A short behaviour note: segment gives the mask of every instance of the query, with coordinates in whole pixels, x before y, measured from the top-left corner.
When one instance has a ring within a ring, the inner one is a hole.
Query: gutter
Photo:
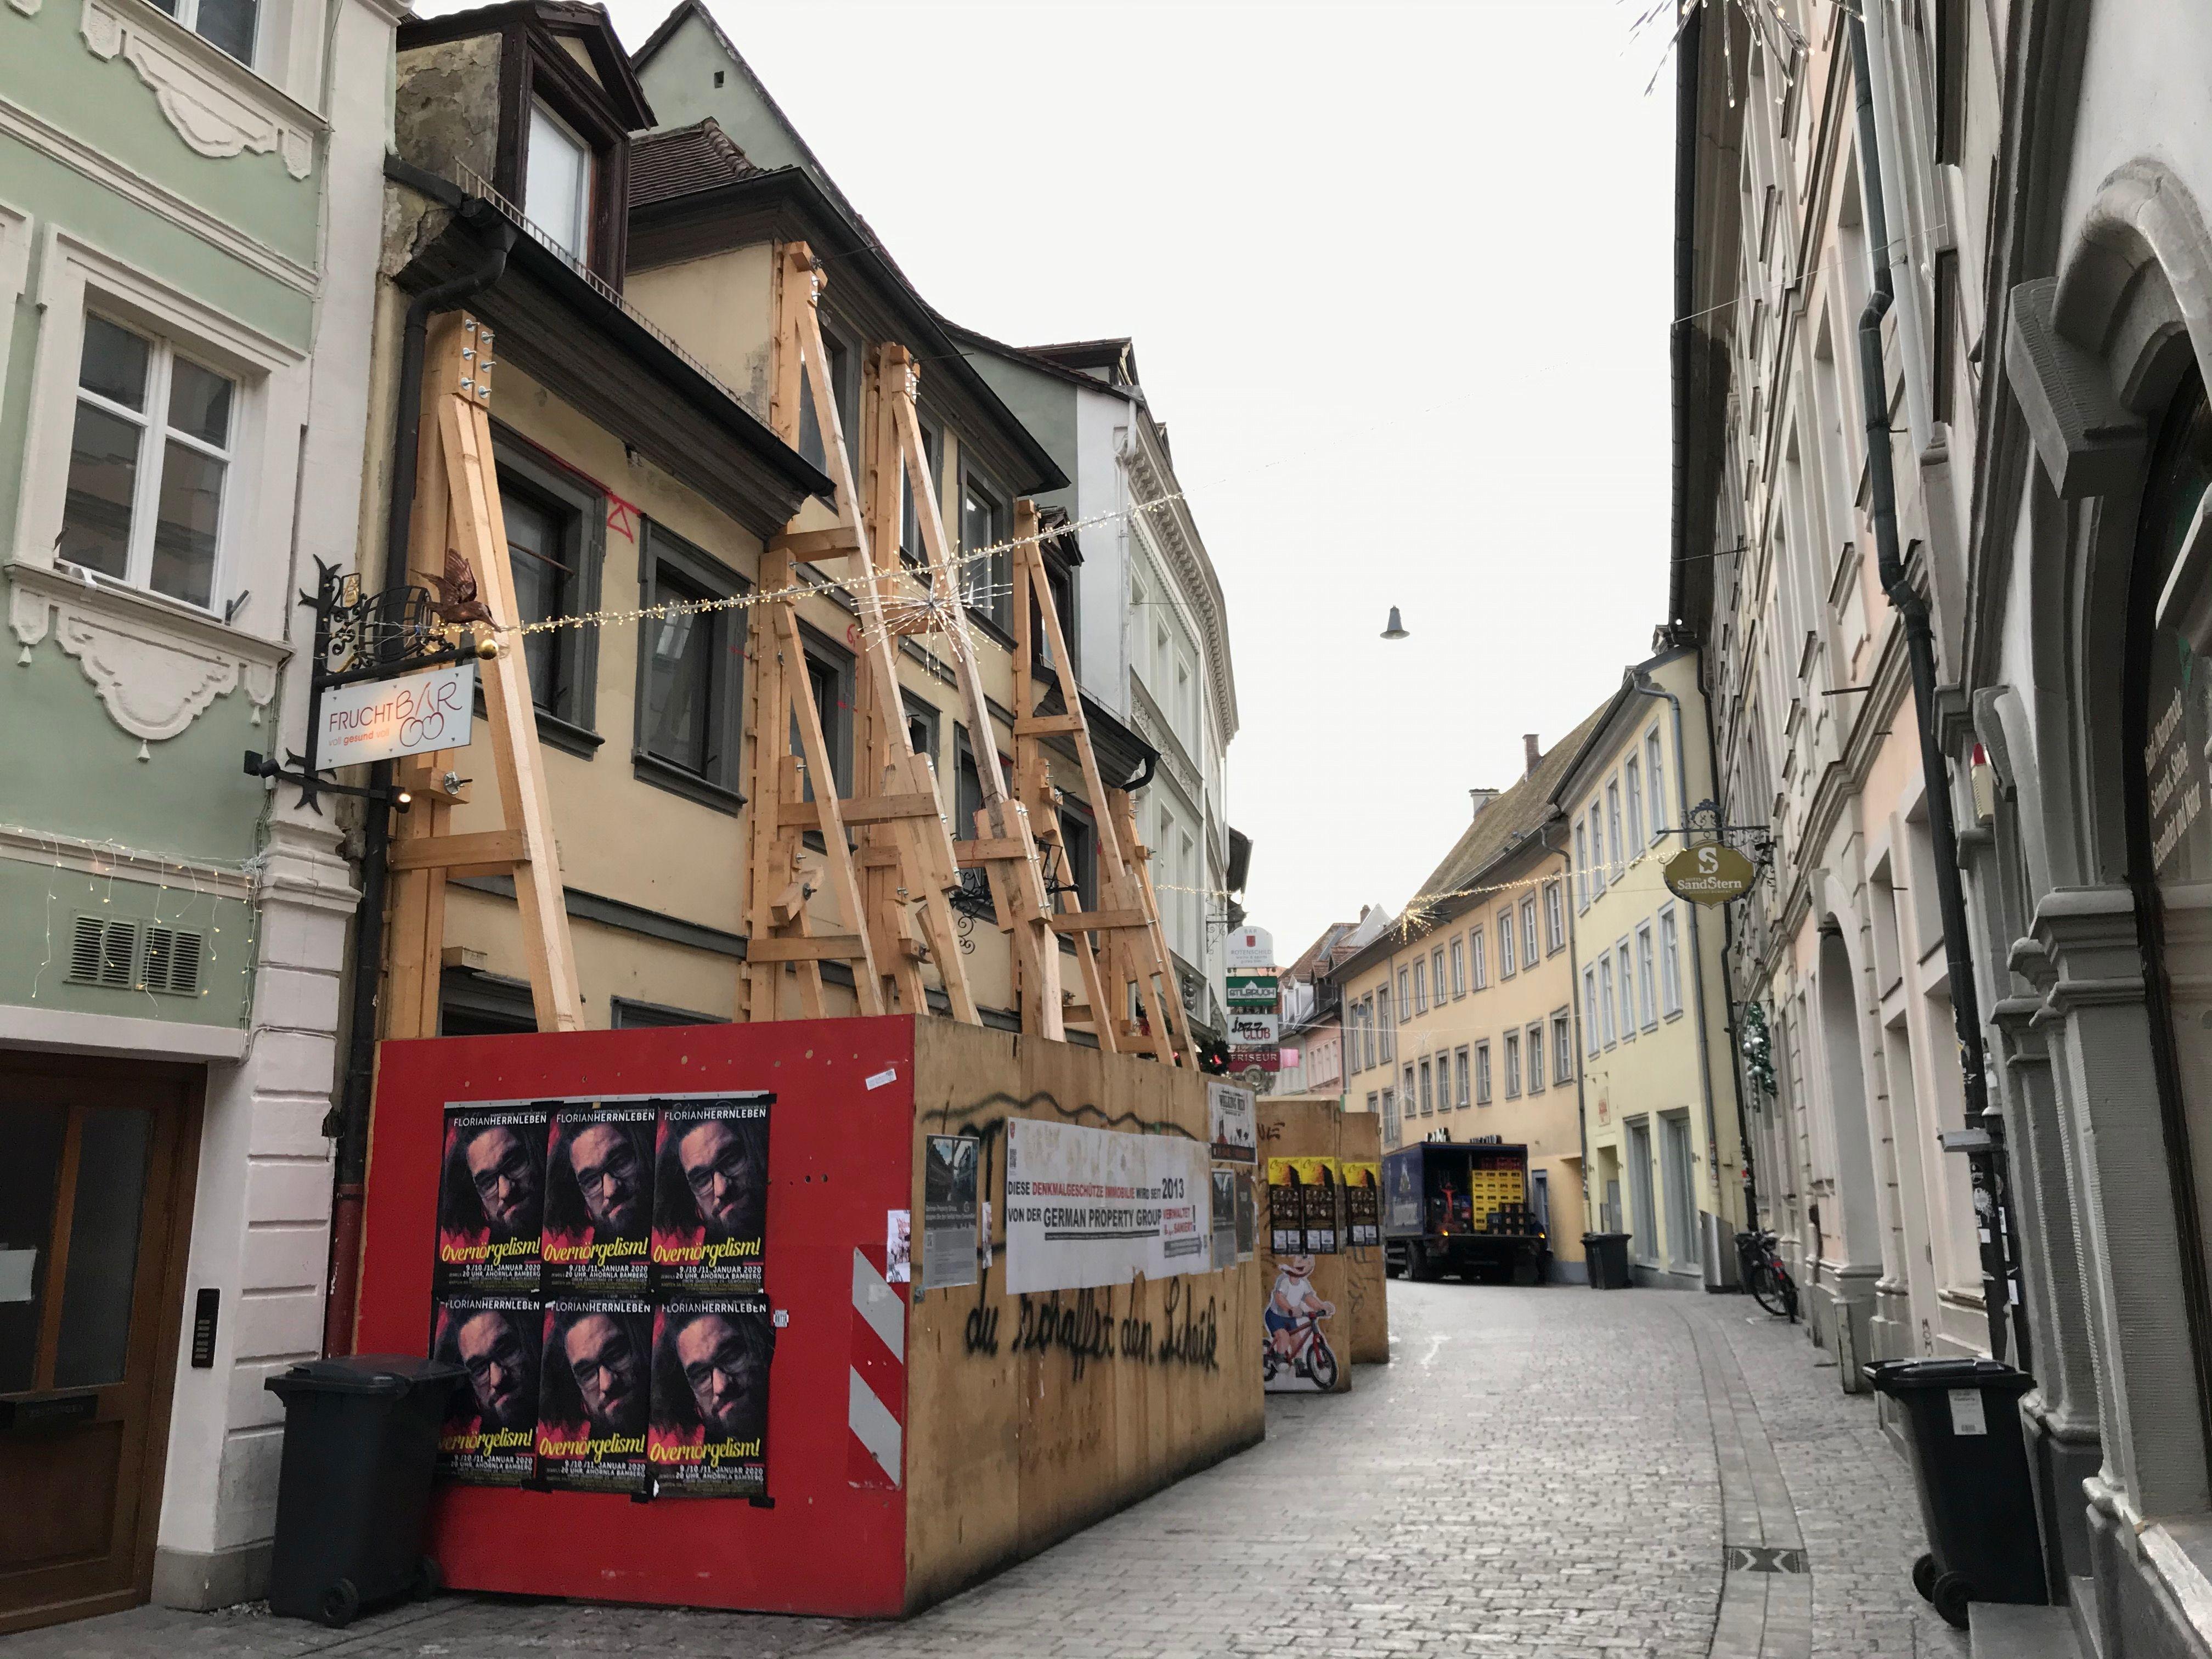
[[[382,760],[371,767],[362,860],[362,890],[354,929],[347,1061],[334,1123],[337,1154],[324,1349],[326,1355],[352,1352],[381,987],[391,811],[382,793],[393,787],[394,763]],[[387,511],[384,587],[388,593],[407,587],[407,555],[417,478],[427,329],[431,314],[449,311],[500,280],[518,233],[490,204],[472,198],[459,204],[459,215],[487,241],[483,264],[415,295],[406,309],[396,401],[393,465]]]
[[[1677,47],[1677,84],[1674,320],[1670,331],[1672,397],[1673,558],[1669,578],[1668,620],[1683,621],[1683,586],[1687,563],[1688,507],[1689,394],[1696,248],[1693,222],[1697,150],[1701,137],[1697,118],[1699,88],[1699,58],[1705,14],[1703,9],[1693,10],[1684,24]]]
[[[1587,1232],[1597,1231],[1590,1208],[1590,1198],[1586,1093],[1587,1054],[1582,1026],[1581,978],[1577,931],[1570,916],[1565,931],[1570,951],[1570,995],[1571,1024],[1576,1045],[1577,1118],[1584,1225]],[[1573,902],[1571,884],[1576,878],[1566,844],[1554,849],[1548,838],[1548,829],[1554,823],[1565,824],[1566,816],[1554,801],[1534,833],[1546,851],[1559,856],[1565,867],[1562,880],[1562,908]]]
[[[1996,1224],[1980,1226],[1983,1286],[1991,1356],[2005,1360],[2008,1327],[2014,1328],[2021,1368],[2028,1363],[2027,1334],[2019,1302],[2014,1220],[2006,1173],[2002,1119],[1989,1104],[1983,1035],[1946,756],[1938,734],[1934,633],[1926,603],[1910,581],[1899,558],[1891,422],[1881,329],[1894,299],[1869,46],[1863,21],[1855,15],[1848,20],[1856,82],[1859,159],[1873,283],[1857,331],[1871,501],[1880,580],[1904,630],[1912,676],[1928,815],[1967,1127],[1985,1131],[1985,1147],[1968,1153],[1977,1214]]]

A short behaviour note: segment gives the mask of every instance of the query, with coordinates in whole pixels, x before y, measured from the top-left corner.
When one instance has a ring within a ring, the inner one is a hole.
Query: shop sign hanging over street
[[[1229,1008],[1272,1010],[1278,1006],[1279,996],[1279,980],[1277,975],[1231,972],[1225,978],[1225,999]]]
[[[1756,879],[1756,868],[1747,856],[1733,848],[1717,842],[1692,847],[1673,857],[1663,868],[1663,878],[1668,889],[1678,896],[1704,905],[1722,904],[1747,892]]]
[[[1226,942],[1226,969],[1233,973],[1270,969],[1276,965],[1272,935],[1266,929],[1246,927],[1231,933]]]
[[[317,760],[324,769],[390,759],[417,753],[466,747],[471,742],[476,664],[467,660],[392,679],[368,680],[331,688],[322,693]]]

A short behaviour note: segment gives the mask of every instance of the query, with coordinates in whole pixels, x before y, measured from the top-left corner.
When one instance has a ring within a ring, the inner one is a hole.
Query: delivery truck
[[[1453,1272],[1469,1282],[1478,1278],[1506,1279],[1517,1285],[1539,1285],[1544,1278],[1549,1241],[1529,1190],[1528,1148],[1523,1145],[1425,1142],[1389,1152],[1383,1158],[1382,1234],[1388,1273],[1424,1281]]]

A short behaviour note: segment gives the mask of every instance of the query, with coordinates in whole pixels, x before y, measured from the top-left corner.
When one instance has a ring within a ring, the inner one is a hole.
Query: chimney
[[[1540,745],[1538,734],[1532,732],[1524,734],[1524,748],[1526,773],[1532,774],[1536,769],[1541,758],[1542,751]]]
[[[1487,805],[1496,799],[1501,792],[1493,788],[1477,788],[1468,790],[1472,803],[1472,816],[1478,817]]]

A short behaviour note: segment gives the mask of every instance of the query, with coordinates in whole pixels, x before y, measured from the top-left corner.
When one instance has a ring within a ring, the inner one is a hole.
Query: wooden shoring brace
[[[386,1033],[388,1036],[434,1035],[441,966],[446,877],[459,874],[508,874],[514,882],[535,1015],[540,1030],[582,1030],[580,996],[513,576],[489,422],[492,335],[469,315],[441,319],[428,358],[423,460],[410,529],[409,574],[446,575],[448,555],[457,556],[471,575],[500,649],[480,672],[492,758],[507,827],[497,830],[449,834],[450,796],[434,784],[416,798],[430,807],[419,825],[404,819],[390,859],[396,877]],[[434,778],[443,769],[441,756],[405,775]]]
[[[1000,927],[1010,938],[1024,1032],[1062,1041],[1065,1036],[1058,943],[1051,924],[1051,909],[1028,811],[1007,789],[985,693],[965,623],[959,586],[954,580],[934,477],[930,473],[914,398],[919,373],[902,347],[884,348],[884,392],[892,410],[916,507],[936,623],[943,633],[969,727],[983,805],[975,816],[976,836],[993,855],[985,860]]]
[[[804,677],[804,651],[792,602],[755,606],[767,619],[754,630],[756,656],[777,659],[774,691],[757,703],[754,723],[757,783],[773,763],[780,785],[788,770],[779,763],[788,720],[796,720],[816,799],[805,804],[778,790],[757,792],[756,799],[775,803],[775,824],[756,823],[753,879],[752,1018],[775,1018],[781,959],[800,962],[801,997],[811,1009],[822,959],[851,962],[860,1012],[928,1012],[918,942],[906,907],[917,898],[952,1014],[980,1024],[947,896],[959,879],[930,761],[911,749],[868,530],[860,503],[816,310],[821,282],[805,243],[787,244],[778,269],[780,323],[773,417],[781,434],[797,443],[800,406],[811,392],[841,523],[834,532],[788,533],[773,539],[762,567],[764,591],[789,586],[793,557],[847,556],[852,562],[844,583],[860,612],[860,706],[855,711],[858,787],[851,801],[839,801],[819,717]],[[851,932],[807,942],[803,913],[786,925],[769,914],[789,892],[796,857],[790,830],[819,829],[826,870]],[[848,823],[862,836],[862,860],[856,865],[846,839]]]
[[[1034,502],[1024,498],[1016,502],[1014,563],[1018,643],[1028,645],[1018,660],[1017,743],[1027,726],[1035,743],[1047,730],[1063,731],[1073,739],[1087,793],[1098,818],[1099,909],[1077,927],[1064,915],[1057,925],[1082,940],[1094,929],[1106,943],[1115,1004],[1099,1022],[1102,1033],[1120,1018],[1123,986],[1133,979],[1150,1031],[1152,1050],[1164,1060],[1194,1067],[1196,1059],[1158,916],[1158,903],[1133,842],[1133,811],[1116,812],[1113,798],[1128,804],[1123,791],[1109,792],[1100,772],[1057,606],[1051,603]],[[1043,597],[1033,610],[1043,633],[1048,667],[1060,690],[1066,713],[1057,717],[1036,714],[1030,677],[1031,595]],[[1094,1012],[1099,1011],[1108,991],[1094,963],[1086,971]],[[1134,1041],[1125,1047],[1146,1047],[1140,1033]],[[1079,944],[1079,960],[1088,953]]]
[[[1033,688],[1037,643],[1032,617],[1032,596],[1043,596],[1043,608],[1050,605],[1050,587],[1033,580],[1031,562],[1018,555],[1010,562],[1014,641],[1016,791],[1031,813],[1039,844],[1058,848],[1064,870],[1068,856],[1059,817],[1059,793],[1052,784],[1040,728],[1066,717],[1040,721],[1034,715]],[[1067,1018],[1091,1025],[1101,1048],[1112,1053],[1125,1046],[1116,1001],[1109,1000],[1106,982],[1089,931],[1077,930],[1060,933],[1073,946],[1086,1001],[1083,1008],[1066,1007]],[[1036,532],[1036,516],[1032,501],[1024,497],[1014,504],[1016,538]],[[1063,914],[1080,911],[1081,895],[1064,884],[1058,896]],[[1103,810],[1103,802],[1093,801],[1094,814]]]
[[[1122,841],[1121,852],[1142,898],[1142,907],[1151,939],[1151,957],[1159,964],[1168,1016],[1167,1026],[1193,1067],[1197,1066],[1196,1047],[1167,946],[1155,888],[1149,869],[1151,854],[1141,840],[1133,801],[1126,792],[1117,789],[1109,792],[1109,816],[1116,821]]]

